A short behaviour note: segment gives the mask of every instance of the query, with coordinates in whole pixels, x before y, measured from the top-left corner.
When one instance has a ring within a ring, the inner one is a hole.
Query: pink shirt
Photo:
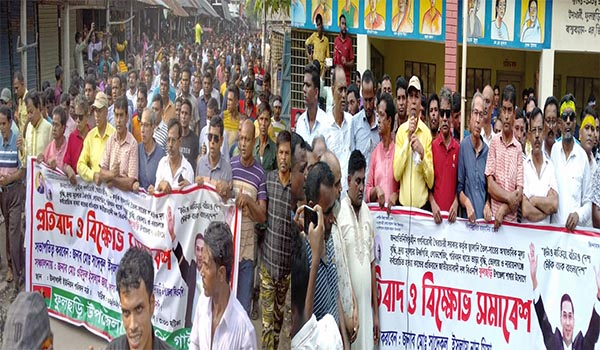
[[[56,164],[56,168],[61,169],[59,170],[64,170],[64,156],[66,151],[67,145],[67,140],[65,137],[61,145],[57,150],[56,141],[53,139],[47,146],[44,153],[44,159],[46,164],[49,164],[51,160],[55,160]]]
[[[505,190],[510,192],[515,191],[519,187],[523,188],[524,181],[523,168],[523,158],[522,147],[513,134],[510,144],[505,144],[502,133],[494,136],[490,144],[485,172],[486,176],[493,176],[497,184]],[[491,202],[492,206],[492,214],[495,215],[497,211],[503,203],[495,200],[492,198]],[[517,213],[506,214],[503,220],[517,222]]]
[[[138,179],[138,145],[135,139],[131,133],[127,132],[124,141],[118,141],[118,133],[116,132],[107,140],[100,168],[110,170],[117,166],[119,170],[119,176]]]
[[[377,186],[381,187],[385,194],[385,201],[388,202],[390,197],[393,192],[397,192],[399,188],[399,183],[394,178],[393,166],[395,147],[393,140],[388,146],[387,152],[385,149],[383,142],[379,142],[372,153],[367,177],[365,193],[365,201],[370,203],[370,193],[372,189]]]

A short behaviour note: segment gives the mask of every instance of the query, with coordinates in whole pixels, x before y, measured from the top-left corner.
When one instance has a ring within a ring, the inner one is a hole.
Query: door
[[[523,87],[522,83],[523,79],[523,72],[516,72],[498,71],[497,74],[496,81],[500,88],[500,92],[502,95],[502,91],[506,85],[511,84],[515,88],[516,94],[516,102],[517,106],[521,107],[522,101],[522,93]]]

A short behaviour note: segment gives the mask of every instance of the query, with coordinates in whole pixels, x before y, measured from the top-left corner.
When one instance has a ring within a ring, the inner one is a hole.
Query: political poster
[[[451,224],[446,221],[437,226],[430,213],[406,208],[395,208],[390,215],[376,207],[370,206],[375,231],[374,248],[381,337],[380,349],[550,349],[564,341],[575,349],[596,349],[600,325],[600,234],[595,231],[568,232],[562,227],[504,223],[496,232],[492,224],[480,222],[472,224],[462,218]]]
[[[232,231],[235,255],[239,249],[241,211],[232,204],[224,203],[212,187],[193,185],[168,195],[126,192],[81,181],[74,187],[61,172],[52,170],[30,158],[27,170],[26,218],[26,290],[40,292],[44,295],[50,315],[73,324],[85,326],[89,331],[109,340],[124,334],[121,318],[119,297],[116,284],[116,274],[121,258],[130,247],[138,247],[148,251],[152,256],[155,273],[154,287],[155,303],[152,321],[156,335],[178,349],[187,348],[194,307],[199,295],[203,294],[201,278],[196,268],[203,241],[200,236],[211,221],[227,221]],[[231,283],[234,294],[237,283],[237,257],[234,261]]]

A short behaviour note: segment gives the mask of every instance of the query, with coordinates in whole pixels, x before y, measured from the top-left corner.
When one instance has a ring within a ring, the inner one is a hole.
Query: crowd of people
[[[379,342],[379,324],[373,250],[374,228],[366,203],[373,203],[389,210],[398,205],[428,210],[437,224],[455,222],[459,216],[473,223],[480,219],[492,223],[497,230],[504,222],[552,224],[571,230],[600,227],[600,176],[598,144],[600,124],[593,94],[585,106],[577,106],[573,95],[568,93],[561,97],[549,96],[539,105],[533,88],[523,90],[522,101],[513,86],[484,86],[470,97],[464,132],[461,136],[460,94],[444,87],[428,96],[424,95],[420,76],[396,77],[395,84],[387,73],[377,79],[371,71],[356,72],[353,67],[354,57],[343,14],[339,17],[340,33],[335,40],[332,54],[322,28],[322,18],[316,17],[317,31],[305,41],[308,64],[304,68],[303,89],[306,109],[297,119],[292,137],[292,206],[295,216],[293,244],[306,249],[294,249],[292,260],[292,344],[300,347],[306,344],[350,345],[354,349],[373,349]],[[303,219],[310,210],[318,212],[318,222],[306,226]],[[331,86],[324,86],[323,79],[326,71],[331,73]],[[314,332],[315,327],[330,330]]]
[[[8,280],[16,292],[22,288],[24,279],[23,229],[21,223],[26,189],[24,183],[28,157],[37,157],[37,161],[62,172],[72,184],[93,183],[128,191],[167,194],[190,185],[212,184],[224,201],[234,201],[242,211],[237,296],[223,299],[222,289],[227,289],[233,258],[210,244],[208,232],[204,233],[204,257],[212,257],[216,265],[216,275],[210,276],[210,263],[198,260],[195,265],[205,284],[204,290],[210,301],[189,318],[203,319],[202,324],[192,323],[192,348],[205,348],[206,344],[222,344],[224,348],[256,348],[258,335],[264,349],[277,349],[280,337],[289,344],[289,331],[285,331],[284,314],[289,325],[289,313],[284,311],[290,280],[290,184],[291,135],[281,117],[282,98],[271,92],[270,60],[261,56],[260,33],[239,28],[218,30],[195,24],[193,37],[174,42],[150,41],[144,34],[134,50],[129,46],[122,27],[112,40],[96,32],[93,22],[89,29],[75,34],[76,46],[75,69],[70,73],[56,66],[56,83],[44,82],[40,91],[26,91],[23,76],[18,70],[14,75],[12,91],[8,86],[1,92],[0,121],[3,148],[0,154],[0,199],[7,237]],[[246,327],[253,311],[262,315],[262,330],[256,335]],[[152,281],[141,271],[150,299],[150,318],[153,304]],[[135,274],[122,288],[137,289],[140,284]],[[64,74],[72,74],[70,87],[63,86]],[[209,293],[208,282],[218,286],[219,292]],[[221,333],[213,327],[220,323],[228,323]],[[241,324],[239,329],[230,328],[230,322]],[[129,345],[133,346],[126,323]],[[122,305],[125,296],[120,292]]]

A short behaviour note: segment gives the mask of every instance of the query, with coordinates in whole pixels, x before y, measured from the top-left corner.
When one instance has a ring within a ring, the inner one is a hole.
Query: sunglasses
[[[440,109],[440,116],[443,120],[444,117],[448,119],[450,119],[451,115],[451,109]]]
[[[220,136],[221,135],[213,134],[209,133],[207,136],[209,142],[214,141],[215,143],[219,142]]]
[[[562,113],[561,116],[563,120],[563,121],[567,121],[567,119],[572,120],[570,121],[575,121],[576,116],[574,112],[572,111],[566,111]]]

